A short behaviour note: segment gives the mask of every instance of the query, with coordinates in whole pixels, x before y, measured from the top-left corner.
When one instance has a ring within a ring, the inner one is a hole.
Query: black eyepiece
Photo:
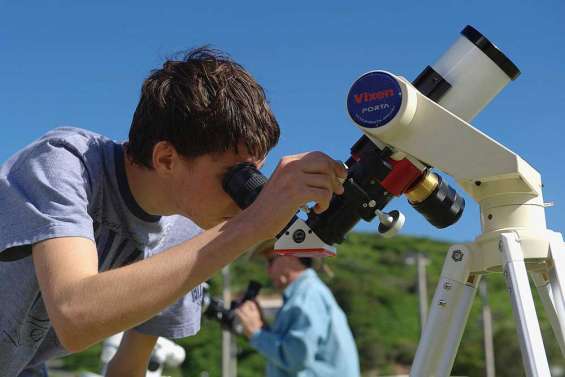
[[[267,182],[267,178],[251,163],[241,163],[231,168],[225,175],[223,179],[223,188],[238,205],[242,209],[247,208],[256,198],[259,194],[263,186]]]

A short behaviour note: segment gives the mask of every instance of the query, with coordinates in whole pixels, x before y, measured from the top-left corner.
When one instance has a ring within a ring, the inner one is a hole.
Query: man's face
[[[209,229],[222,222],[228,220],[241,212],[237,205],[223,189],[222,183],[225,173],[232,167],[243,162],[253,163],[259,169],[265,160],[256,160],[246,152],[246,148],[239,148],[239,153],[230,151],[219,154],[210,154],[191,159],[180,158],[180,167],[173,177],[174,181],[171,189],[176,190],[172,194],[175,199],[175,206],[179,214],[188,217],[203,229]]]
[[[272,281],[274,285],[277,289],[284,289],[289,283],[288,277],[288,273],[291,268],[291,261],[290,256],[285,256],[277,255],[271,252],[270,254],[266,255],[267,271],[268,276]]]

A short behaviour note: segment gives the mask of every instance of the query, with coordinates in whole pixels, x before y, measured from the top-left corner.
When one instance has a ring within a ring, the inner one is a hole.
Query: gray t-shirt
[[[180,216],[155,216],[147,213],[134,201],[125,175],[122,145],[95,133],[75,128],[60,128],[52,131],[19,152],[0,167],[0,376],[34,375],[46,359],[66,354],[56,336],[49,319],[37,281],[31,255],[31,245],[40,241],[56,237],[71,236],[88,238],[96,243],[100,272],[129,264],[157,253],[199,234],[202,230],[188,219]],[[198,287],[177,302],[148,321],[135,328],[142,333],[173,338],[195,335],[200,327],[202,288]]]

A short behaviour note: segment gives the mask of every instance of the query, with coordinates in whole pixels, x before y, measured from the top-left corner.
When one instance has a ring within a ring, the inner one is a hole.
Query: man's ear
[[[178,162],[179,156],[175,148],[170,142],[166,141],[160,141],[153,147],[152,162],[153,166],[156,172],[161,175],[167,175],[171,174],[175,166]]]

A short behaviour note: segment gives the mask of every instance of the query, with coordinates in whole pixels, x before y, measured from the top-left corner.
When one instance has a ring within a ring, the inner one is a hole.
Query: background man
[[[320,279],[311,267],[314,259],[291,256],[278,256],[273,253],[272,242],[267,242],[263,245],[258,247],[257,251],[262,252],[267,261],[268,274],[277,289],[283,290],[283,305],[277,315],[274,324],[270,327],[265,324],[259,307],[255,301],[247,301],[235,311],[241,321],[246,335],[250,340],[250,344],[268,360],[266,375],[270,377],[310,376],[331,377],[360,377],[358,355],[353,337],[349,328],[345,314],[338,305],[328,287]]]
[[[126,144],[118,143],[91,132],[74,128],[56,129],[20,151],[0,167],[0,274],[2,281],[0,288],[0,377],[46,375],[44,363],[48,358],[82,350],[113,334],[127,330],[119,349],[108,369],[108,376],[144,376],[148,358],[159,336],[175,338],[193,335],[199,330],[201,297],[198,285],[254,244],[273,237],[283,228],[300,206],[310,201],[317,202],[316,212],[326,210],[333,193],[341,194],[344,190],[337,177],[345,178],[346,172],[340,164],[318,151],[283,158],[256,202],[243,212],[222,189],[222,177],[228,169],[239,163],[246,162],[261,166],[268,152],[278,141],[279,127],[266,101],[263,89],[241,66],[216,51],[202,48],[189,52],[184,59],[168,61],[145,80]]]

